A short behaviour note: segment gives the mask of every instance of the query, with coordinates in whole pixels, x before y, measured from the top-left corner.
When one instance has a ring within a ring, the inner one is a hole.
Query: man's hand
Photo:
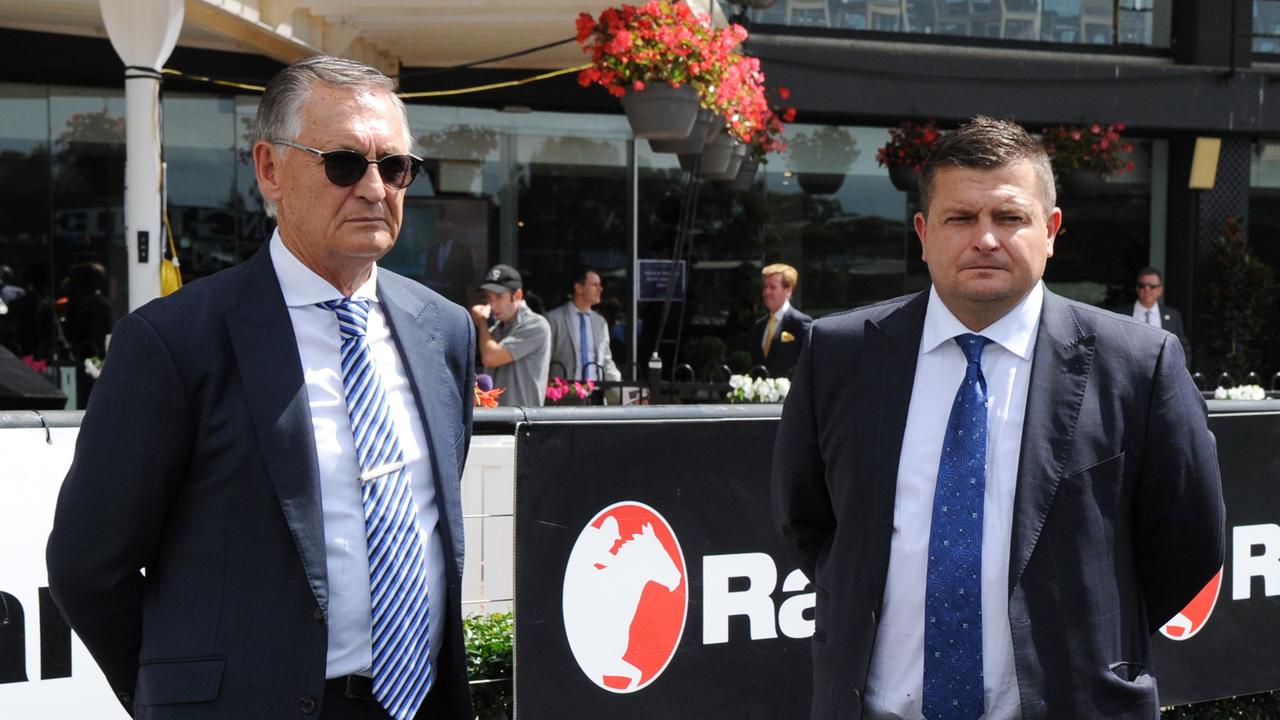
[[[476,304],[471,307],[471,311],[472,319],[478,327],[487,327],[489,319],[491,315],[491,307],[487,304]]]

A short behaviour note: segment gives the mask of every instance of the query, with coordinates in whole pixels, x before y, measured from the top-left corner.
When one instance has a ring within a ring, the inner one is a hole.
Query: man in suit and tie
[[[405,190],[417,172],[404,105],[393,93],[393,81],[365,64],[319,55],[294,63],[272,78],[259,105],[253,154],[258,185],[279,228],[254,258],[144,306],[120,322],[80,432],[73,463],[61,491],[47,553],[52,596],[98,663],[123,707],[137,718],[471,719],[460,610],[463,539],[459,484],[470,436],[475,333],[466,311],[419,284],[376,267],[375,262],[391,249],[401,226]]]
[[[604,317],[591,308],[601,303],[603,291],[602,277],[593,267],[581,266],[574,270],[572,299],[547,313],[546,317],[551,326],[552,340],[550,370],[551,376],[560,376],[570,380],[620,381],[621,374],[613,359],[609,343],[608,325]]]
[[[1161,300],[1163,293],[1163,285],[1161,272],[1157,268],[1149,266],[1138,271],[1136,282],[1137,300],[1131,305],[1126,305],[1115,308],[1116,312],[1127,315],[1144,324],[1166,330],[1178,338],[1186,356],[1190,358],[1190,349],[1179,311],[1164,304]]]
[[[957,720],[1159,718],[1148,636],[1185,606],[1221,567],[1225,547],[1224,514],[1214,440],[1207,428],[1205,405],[1185,369],[1181,345],[1171,336],[1053,294],[1040,281],[1061,222],[1049,161],[1040,145],[1015,123],[978,117],[941,141],[920,175],[921,209],[914,220],[933,283],[928,291],[815,321],[784,409],[774,456],[773,510],[782,537],[816,588],[812,718]]]
[[[763,284],[762,296],[768,315],[753,324],[751,349],[753,365],[764,366],[772,377],[788,377],[796,365],[807,339],[812,318],[793,307],[790,302],[793,293],[798,283],[798,273],[794,267],[779,263],[762,268]]]

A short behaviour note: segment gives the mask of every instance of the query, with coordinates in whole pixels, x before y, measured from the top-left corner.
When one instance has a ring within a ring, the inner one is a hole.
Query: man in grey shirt
[[[484,368],[492,375],[495,387],[505,388],[498,402],[503,406],[542,406],[545,396],[550,360],[550,328],[546,319],[529,309],[524,301],[521,275],[509,265],[496,265],[486,273],[483,284],[478,288],[486,294],[487,304],[474,305],[470,310],[478,331],[478,344]],[[499,321],[490,329],[490,317]]]

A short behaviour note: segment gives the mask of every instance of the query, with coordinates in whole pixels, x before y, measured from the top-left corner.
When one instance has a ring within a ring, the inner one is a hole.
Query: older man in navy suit
[[[1207,428],[1206,409],[1185,368],[1181,346],[1175,336],[1054,295],[1040,282],[1061,221],[1048,160],[1038,143],[1014,123],[977,118],[940,142],[922,173],[916,227],[933,282],[930,291],[815,321],[783,413],[774,456],[774,509],[780,532],[816,589],[812,718],[968,720],[1115,718],[1156,719],[1160,709],[1148,636],[1185,606],[1221,567],[1225,544],[1223,506],[1214,440]]]
[[[391,248],[400,230],[405,190],[418,170],[403,104],[392,94],[393,82],[373,68],[339,58],[313,57],[288,66],[269,83],[258,112],[254,157],[259,188],[279,222],[277,232],[252,259],[141,308],[117,324],[104,370],[84,419],[74,460],[61,492],[47,555],[52,596],[103,670],[122,705],[137,718],[396,718],[470,718],[459,601],[463,545],[459,482],[470,436],[475,332],[465,311],[434,292],[374,265]]]

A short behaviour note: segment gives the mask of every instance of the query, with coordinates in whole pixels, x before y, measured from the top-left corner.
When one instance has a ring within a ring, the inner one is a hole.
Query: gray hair
[[[301,134],[303,111],[316,84],[320,83],[353,91],[385,92],[399,111],[403,127],[407,151],[412,151],[412,140],[406,108],[402,100],[395,95],[395,82],[376,68],[350,59],[324,55],[316,55],[294,62],[276,74],[268,83],[258,108],[255,123],[255,141],[294,140]],[[276,217],[275,203],[264,196],[264,208],[268,217]],[[290,150],[282,146],[281,151]]]
[[[1040,186],[1045,218],[1056,205],[1056,190],[1052,168],[1046,150],[1024,128],[1012,121],[995,119],[981,115],[975,117],[952,133],[945,134],[935,145],[924,165],[918,183],[921,210],[927,217],[933,180],[938,170],[944,167],[972,169],[991,169],[1025,161],[1032,167]]]

